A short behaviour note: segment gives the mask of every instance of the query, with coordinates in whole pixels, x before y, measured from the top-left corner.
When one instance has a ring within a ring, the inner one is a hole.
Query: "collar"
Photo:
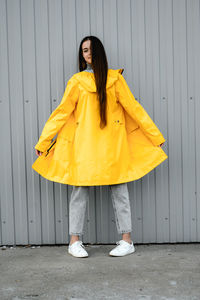
[[[79,82],[87,91],[92,92],[96,92],[96,85],[95,81],[94,74],[93,72],[88,72],[84,70],[73,75],[75,76],[75,77]],[[124,70],[123,68],[119,69],[115,69],[117,70],[112,69],[108,69],[107,81],[106,85],[106,89],[111,87],[118,79],[118,75],[119,73],[122,74]]]

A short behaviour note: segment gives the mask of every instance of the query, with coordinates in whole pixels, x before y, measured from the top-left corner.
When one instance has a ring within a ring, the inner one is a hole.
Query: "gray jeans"
[[[115,218],[117,230],[119,234],[123,233],[127,233],[132,231],[132,227],[131,212],[130,206],[129,195],[127,183],[108,185],[111,191],[111,195]],[[89,186],[73,186],[70,199],[69,206],[69,235],[83,235],[83,229],[86,210],[86,206],[89,199]]]

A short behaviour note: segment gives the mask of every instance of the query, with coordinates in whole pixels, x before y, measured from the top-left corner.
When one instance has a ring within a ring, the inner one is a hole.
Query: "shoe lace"
[[[86,247],[84,246],[82,241],[79,241],[80,246],[84,248]]]
[[[123,240],[118,241],[116,243],[117,245],[121,245],[123,242]]]
[[[116,242],[117,245],[121,245],[122,242],[120,241],[122,240]]]

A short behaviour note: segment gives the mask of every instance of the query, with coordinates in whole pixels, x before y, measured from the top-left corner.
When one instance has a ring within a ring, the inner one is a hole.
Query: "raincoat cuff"
[[[161,135],[162,136],[152,137],[151,135],[151,140],[154,145],[157,146],[158,146],[166,141],[166,139]]]
[[[48,141],[48,143],[44,145],[45,144],[41,145],[39,144],[41,143],[37,143],[35,146],[35,149],[41,151],[39,152],[44,152],[48,149],[49,143]]]

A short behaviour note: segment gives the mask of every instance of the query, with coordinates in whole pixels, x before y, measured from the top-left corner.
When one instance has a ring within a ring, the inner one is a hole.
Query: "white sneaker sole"
[[[135,249],[132,249],[131,251],[126,254],[121,254],[123,255],[117,254],[119,255],[113,254],[111,254],[109,253],[110,256],[116,257],[120,257],[125,256],[131,254],[135,252]]]
[[[68,253],[74,257],[79,258],[86,258],[90,255],[78,256],[77,256],[68,251]]]

